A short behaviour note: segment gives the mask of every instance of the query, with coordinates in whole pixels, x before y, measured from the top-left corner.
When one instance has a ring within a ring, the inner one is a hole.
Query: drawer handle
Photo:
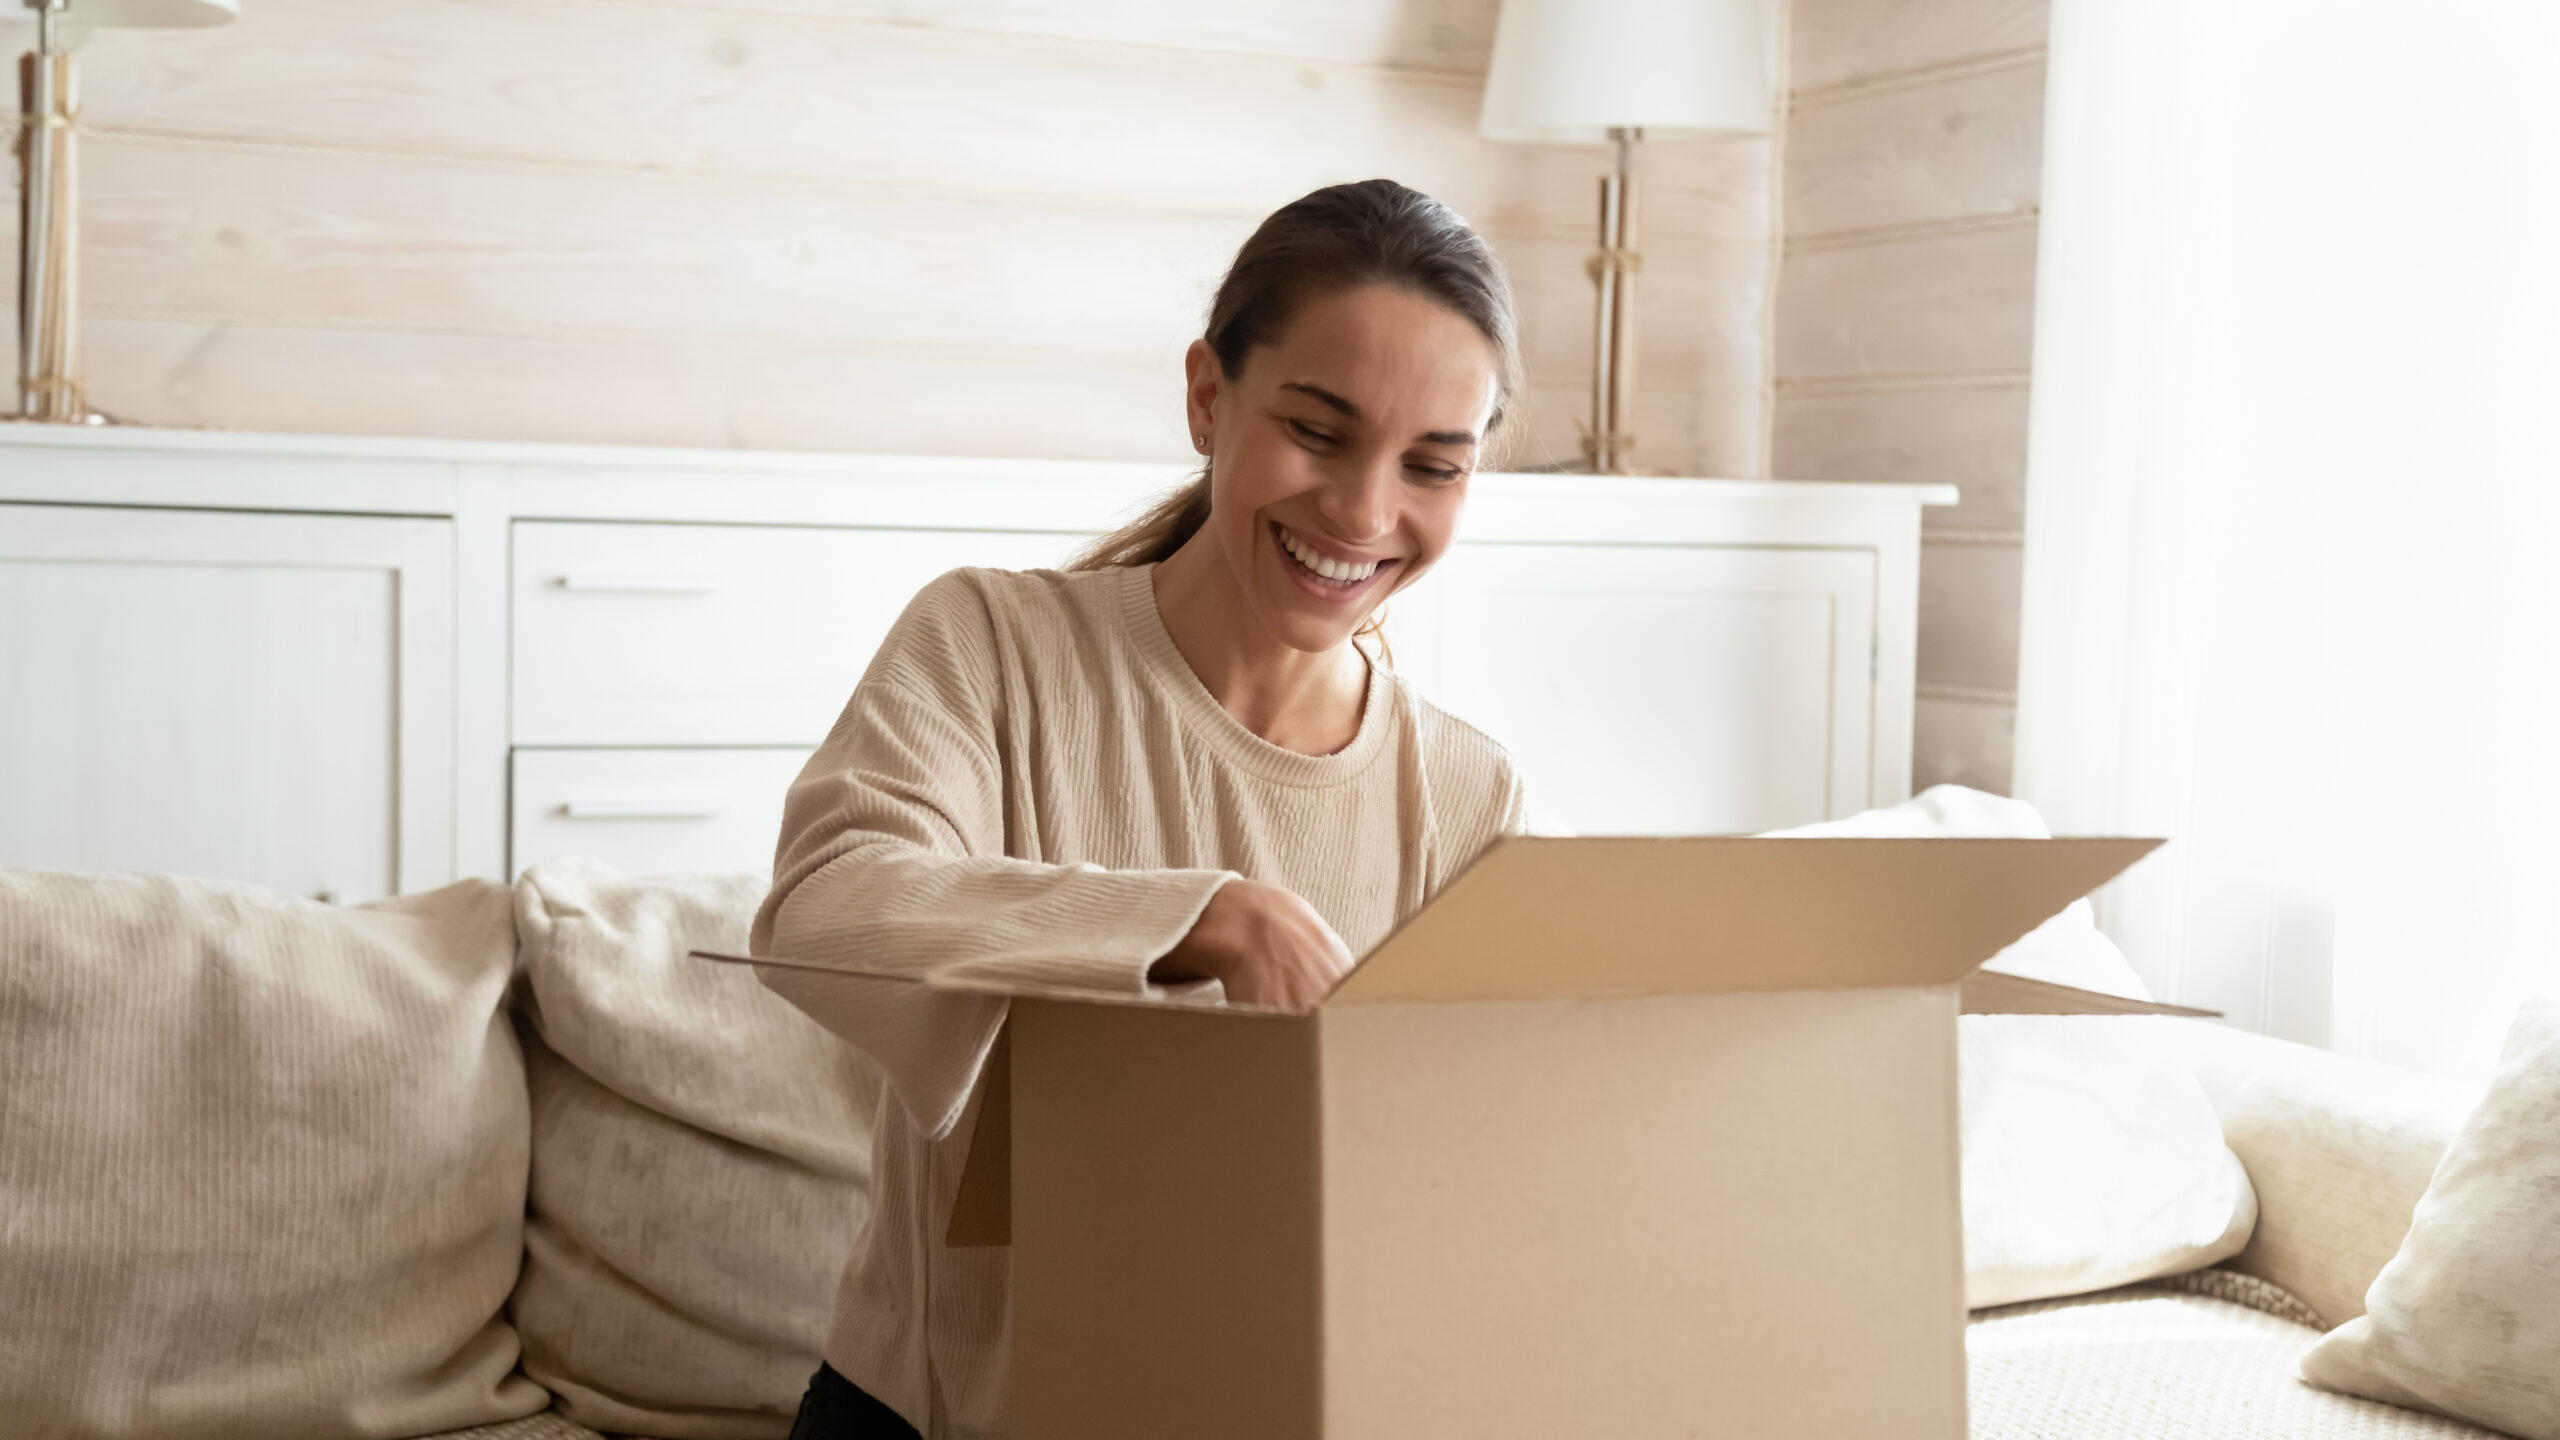
[[[615,799],[600,798],[572,799],[563,802],[561,813],[570,820],[690,820],[714,818],[722,812],[723,806],[715,799],[674,797]]]
[[[705,577],[611,572],[572,572],[558,577],[555,584],[565,591],[595,593],[684,594],[712,594],[719,588],[715,582]]]

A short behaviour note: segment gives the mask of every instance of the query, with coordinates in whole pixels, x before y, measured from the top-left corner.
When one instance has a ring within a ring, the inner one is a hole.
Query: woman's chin
[[[1348,642],[1368,612],[1348,613],[1340,606],[1320,608],[1294,593],[1265,594],[1264,621],[1271,635],[1289,648],[1310,654],[1329,652]]]

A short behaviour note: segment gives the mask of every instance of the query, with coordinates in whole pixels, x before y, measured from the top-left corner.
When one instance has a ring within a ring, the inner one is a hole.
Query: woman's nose
[[[1397,459],[1393,457],[1352,468],[1336,476],[1318,498],[1319,511],[1339,538],[1350,543],[1370,543],[1391,534],[1396,524]]]

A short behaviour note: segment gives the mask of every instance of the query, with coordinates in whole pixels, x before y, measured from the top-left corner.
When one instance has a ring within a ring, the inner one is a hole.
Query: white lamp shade
[[[181,28],[202,28],[228,23],[237,17],[240,0],[70,0],[61,17],[78,27]],[[0,1],[10,7],[0,18],[33,19],[33,12],[7,0]]]
[[[1479,126],[1487,138],[1512,141],[1586,143],[1603,141],[1613,127],[1641,127],[1649,138],[1765,134],[1771,127],[1766,0],[1503,0]]]

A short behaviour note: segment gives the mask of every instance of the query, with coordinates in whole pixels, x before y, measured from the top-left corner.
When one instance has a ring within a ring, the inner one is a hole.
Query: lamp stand
[[[104,422],[88,405],[80,376],[77,315],[76,91],[73,57],[61,32],[70,0],[26,0],[37,24],[37,48],[20,59],[22,118],[19,143],[22,174],[17,418],[32,420],[92,424]]]
[[[1600,179],[1600,242],[1586,267],[1596,291],[1595,354],[1591,419],[1582,438],[1582,451],[1593,474],[1632,474],[1636,307],[1636,287],[1643,260],[1637,242],[1638,194],[1634,169],[1634,147],[1644,134],[1640,128],[1613,127],[1607,132],[1616,150],[1616,170]]]

